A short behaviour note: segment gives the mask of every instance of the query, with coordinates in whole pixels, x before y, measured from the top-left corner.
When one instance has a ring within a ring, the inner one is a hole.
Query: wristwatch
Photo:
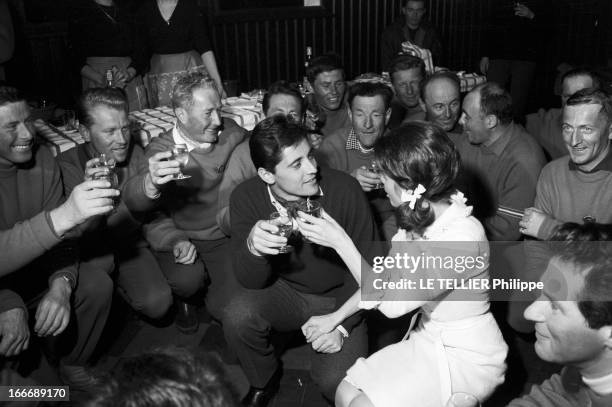
[[[343,335],[341,336],[345,339],[349,337],[349,333],[348,332],[342,325],[339,325],[335,328]]]
[[[76,282],[72,276],[73,275],[71,275],[67,273],[62,273],[59,277],[66,281],[70,286],[72,290],[73,289],[74,289],[76,285]]]

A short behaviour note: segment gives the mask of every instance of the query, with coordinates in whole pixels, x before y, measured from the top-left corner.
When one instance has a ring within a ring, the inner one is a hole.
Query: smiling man
[[[600,78],[594,71],[589,68],[575,68],[563,74],[561,81],[561,108],[554,108],[547,110],[541,109],[536,113],[526,115],[526,129],[538,142],[544,150],[548,158],[553,160],[568,154],[562,135],[562,125],[563,123],[562,110],[570,96],[581,89],[590,88],[600,89]]]
[[[362,252],[368,253],[375,235],[373,222],[367,202],[357,182],[347,174],[327,168],[319,170],[307,137],[308,130],[282,116],[267,118],[257,125],[252,134],[250,144],[251,157],[259,175],[239,185],[231,196],[231,234],[234,272],[241,285],[249,290],[239,290],[232,298],[225,310],[222,321],[226,339],[237,355],[252,387],[242,403],[248,406],[265,406],[271,398],[277,384],[279,364],[269,339],[270,331],[298,331],[310,316],[325,314],[336,309],[358,288],[339,257],[331,251],[306,241],[295,233],[288,239],[278,235],[278,227],[268,220],[273,212],[290,215],[298,204],[308,199],[319,202],[323,208],[343,226]],[[329,400],[333,399],[335,389],[350,365],[367,351],[367,340],[361,316],[357,315],[344,321],[341,327],[312,343],[312,377]],[[288,254],[279,254],[279,249],[289,241],[295,250]]]
[[[179,299],[191,297],[203,284],[203,276],[186,267],[179,276],[175,271],[176,267],[162,269],[144,238],[142,231],[144,216],[134,216],[121,199],[114,210],[109,216],[94,218],[82,227],[80,241],[81,268],[113,268],[113,263],[118,272],[116,280],[121,294],[134,309],[149,318],[156,319],[163,317],[173,302],[173,292]],[[148,165],[141,147],[131,143],[127,98],[119,88],[93,88],[85,91],[79,100],[79,116],[82,135],[91,141],[61,154],[58,158],[62,171],[66,193],[70,194],[74,187],[84,180],[95,179],[108,173],[106,167],[100,166],[98,155],[103,154],[115,163],[114,173],[117,178],[119,189],[125,190],[129,179],[138,178],[140,167]],[[161,178],[151,176],[152,170],[148,171],[143,183],[148,180],[157,191],[164,184],[173,180],[173,174],[178,173],[178,163],[166,160],[171,156],[168,152],[161,152],[151,157],[151,167],[167,174]],[[173,248],[176,263],[192,264],[195,260],[195,247],[187,240],[176,242]]]
[[[391,114],[390,104],[393,94],[389,86],[379,83],[357,82],[350,87],[348,93],[349,115],[352,126],[348,129],[340,129],[325,138],[317,154],[320,164],[352,175],[359,183],[370,200],[375,218],[380,229],[389,240],[395,233],[394,211],[387,198],[382,191],[380,176],[372,166],[374,159],[374,143],[385,134]]]
[[[610,140],[612,136],[612,103],[609,96],[602,91],[590,88],[578,91],[568,99],[563,109],[563,138],[569,155],[552,161],[544,167],[538,180],[534,205],[526,209],[519,225],[521,234],[545,241],[549,240],[558,226],[565,222],[589,222],[612,223],[612,155],[610,151]],[[538,278],[549,257],[549,251],[546,244],[533,241],[526,252],[526,262],[522,277],[533,281]],[[509,315],[509,321],[516,330],[529,331],[532,327],[523,325],[521,303],[516,301],[511,304]]]
[[[612,223],[612,206],[608,203],[612,202],[612,153],[610,147],[612,136],[612,102],[609,95],[602,91],[590,88],[578,91],[568,99],[563,109],[563,121],[562,128],[563,138],[569,155],[553,161],[544,167],[538,181],[534,207],[526,210],[520,225],[522,233],[543,240],[549,239],[556,227],[563,222],[580,222],[586,220],[603,223]]]
[[[345,99],[345,95],[346,85],[344,68],[339,56],[332,54],[325,54],[312,59],[306,71],[306,75],[313,91],[314,101],[319,109],[320,118],[324,120],[324,124],[320,130],[324,137],[341,128],[346,128],[350,126],[350,121],[348,115],[348,108]]]
[[[535,350],[539,357],[546,361],[564,365],[564,370],[539,385],[534,385],[529,394],[511,402],[508,407],[577,407],[581,406],[604,407],[612,405],[612,301],[612,228],[608,225],[589,223],[581,225],[570,223],[562,226],[552,239],[565,241],[554,243],[555,252],[541,280],[544,286],[541,296],[524,311],[525,318],[535,323],[536,339]]]
[[[421,86],[421,97],[420,101],[422,108],[426,113],[425,120],[438,125],[444,129],[447,133],[462,133],[461,126],[457,126],[458,121],[461,113],[461,106],[460,83],[455,73],[443,71],[434,74],[425,79]]]
[[[147,226],[147,239],[157,251],[164,268],[176,268],[175,272],[178,276],[185,275],[182,270],[189,268],[204,279],[205,267],[210,279],[206,299],[207,311],[218,319],[231,290],[233,277],[228,264],[228,239],[217,222],[220,186],[230,156],[234,150],[247,136],[247,132],[233,121],[220,117],[221,100],[214,81],[199,73],[191,73],[180,78],[174,88],[172,96],[172,103],[177,119],[173,129],[153,139],[144,152],[150,158],[162,152],[169,152],[175,144],[185,144],[189,152],[188,162],[181,171],[192,178],[167,183],[161,190],[158,217]],[[194,245],[200,258],[188,264],[184,261]],[[193,308],[189,314],[193,329],[197,328],[197,319]],[[185,247],[176,249],[179,242],[185,242]]]
[[[2,214],[0,218],[0,278],[0,369],[20,363],[19,355],[29,346],[31,328],[41,340],[58,336],[66,354],[61,357],[60,374],[65,383],[71,386],[71,398],[79,390],[90,390],[94,381],[84,368],[100,337],[111,305],[112,282],[107,273],[101,270],[80,275],[74,242],[68,238],[70,230],[93,216],[105,214],[112,210],[112,199],[120,193],[103,180],[80,182],[64,201],[60,170],[50,152],[44,147],[35,145],[29,109],[25,100],[14,88],[0,87],[0,205]],[[0,374],[3,381],[6,375]]]

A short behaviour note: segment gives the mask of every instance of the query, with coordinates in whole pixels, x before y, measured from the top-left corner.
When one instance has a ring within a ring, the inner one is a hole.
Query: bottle
[[[302,86],[304,95],[308,94],[312,92],[312,89],[307,77],[307,71],[309,67],[311,59],[312,59],[312,47],[307,45],[304,63],[304,74],[302,82]]]
[[[113,81],[113,73],[112,69],[107,69],[105,75],[106,87],[112,87],[114,86]]]

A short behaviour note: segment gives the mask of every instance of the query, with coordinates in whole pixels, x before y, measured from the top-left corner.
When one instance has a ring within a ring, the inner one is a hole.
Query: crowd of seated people
[[[561,372],[509,404],[513,406],[608,406],[612,401],[612,302],[610,228],[612,221],[612,99],[593,69],[577,68],[563,75],[562,108],[527,116],[527,128],[518,123],[511,93],[492,80],[462,94],[459,77],[449,71],[427,74],[421,58],[398,54],[389,36],[400,35],[442,51],[435,30],[423,20],[424,1],[407,0],[402,7],[404,18],[385,34],[390,83],[359,79],[348,81],[341,57],[329,53],[311,59],[306,74],[311,94],[308,101],[296,85],[282,80],[270,85],[262,100],[264,119],[250,132],[220,114],[224,92],[212,52],[204,36],[183,54],[195,54],[208,69],[177,73],[166,98],[176,118],[173,127],[143,146],[133,140],[128,115],[132,98],[128,85],[148,64],[136,51],[152,52],[157,75],[164,75],[163,49],[175,49],[173,37],[185,33],[170,27],[165,42],[139,51],[128,44],[105,51],[116,54],[97,60],[79,50],[81,73],[88,84],[77,102],[80,134],[88,141],[55,157],[44,144],[38,143],[26,98],[9,85],[0,87],[0,385],[40,385],[25,366],[33,354],[41,354],[76,399],[88,400],[90,406],[192,405],[235,406],[238,400],[214,358],[197,356],[184,349],[157,349],[127,360],[102,379],[91,368],[93,356],[108,321],[113,299],[120,298],[143,319],[158,321],[171,316],[181,333],[198,332],[197,304],[204,302],[207,313],[221,326],[227,348],[236,357],[250,385],[242,406],[267,406],[276,393],[283,371],[272,333],[298,332],[308,347],[312,377],[326,400],[339,406],[444,406],[454,393],[468,393],[484,404],[505,381],[525,381],[506,368],[516,338],[535,335],[535,351],[542,360],[565,365]],[[463,290],[436,285],[412,296],[389,288],[394,283],[447,278],[445,267],[406,269],[386,265],[383,272],[374,268],[375,259],[437,255],[441,252],[486,259],[475,270],[456,272],[456,283],[474,287],[467,298]],[[544,284],[540,299],[516,290],[503,314],[491,309],[492,292],[476,284],[494,275]],[[120,10],[97,0],[90,7],[101,32],[112,19],[126,29]],[[513,242],[506,255],[515,260],[508,270],[498,270],[488,242]],[[121,57],[116,87],[101,87],[100,72]],[[141,18],[158,20],[147,24],[172,26],[172,20],[143,9]],[[380,319],[388,319],[394,335],[381,341]],[[161,6],[175,8],[186,16],[187,0]],[[371,290],[376,277],[388,288]],[[189,159],[179,163],[180,148]]]

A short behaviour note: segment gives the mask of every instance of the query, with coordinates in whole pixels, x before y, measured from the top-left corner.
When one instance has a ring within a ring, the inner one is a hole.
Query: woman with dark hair
[[[381,178],[392,205],[397,209],[399,231],[393,238],[391,251],[384,260],[373,258],[373,268],[363,258],[341,227],[323,211],[322,218],[314,218],[300,212],[298,223],[301,231],[310,241],[335,249],[362,288],[334,313],[312,318],[301,328],[309,342],[316,341],[317,337],[336,328],[340,321],[360,309],[376,308],[388,317],[393,318],[418,310],[409,328],[408,339],[382,349],[367,359],[358,359],[336,391],[336,406],[444,406],[453,392],[467,392],[484,401],[504,379],[507,346],[489,309],[488,284],[488,267],[489,247],[483,227],[471,214],[472,208],[465,205],[466,199],[454,186],[460,163],[457,151],[442,129],[430,123],[412,122],[392,131],[388,136],[380,138],[375,146],[376,159],[383,173]],[[408,286],[416,284],[415,289],[390,289],[405,281]],[[403,260],[408,258],[416,262],[410,269]],[[469,268],[465,260],[469,258],[476,260]],[[458,285],[472,288],[468,290],[452,289]]]

